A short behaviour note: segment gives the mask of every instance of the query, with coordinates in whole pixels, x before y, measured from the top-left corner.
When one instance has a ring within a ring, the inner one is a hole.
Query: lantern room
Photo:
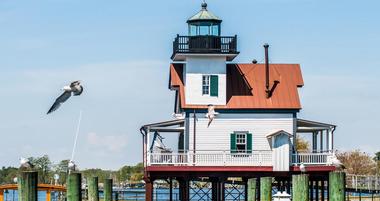
[[[201,10],[187,20],[188,28],[188,35],[186,36],[177,35],[177,36],[173,42],[173,53],[171,59],[174,61],[186,61],[188,56],[219,56],[225,58],[226,61],[232,61],[239,53],[237,50],[237,36],[221,36],[221,26],[222,20],[207,9],[207,3],[203,2],[201,6]]]
[[[189,36],[220,36],[221,32],[221,24],[222,20],[220,19],[215,15],[209,11],[207,9],[207,3],[203,2],[205,3],[202,3],[202,9],[197,14],[193,16],[187,21],[189,29]]]

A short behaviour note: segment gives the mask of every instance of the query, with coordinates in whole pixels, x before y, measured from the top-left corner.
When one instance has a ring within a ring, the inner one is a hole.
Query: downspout
[[[143,160],[144,172],[144,176],[148,176],[146,174],[146,171],[147,159],[145,151],[146,153],[146,138],[147,132],[145,128],[143,127],[140,128],[140,133],[142,134],[143,138],[142,137],[143,153]]]
[[[196,113],[194,108],[193,115],[193,122],[194,120],[193,125],[193,164],[195,164],[195,160],[196,156],[195,158],[196,148]]]

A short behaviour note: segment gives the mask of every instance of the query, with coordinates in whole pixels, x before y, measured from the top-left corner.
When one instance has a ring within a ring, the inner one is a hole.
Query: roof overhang
[[[288,137],[292,137],[293,135],[283,130],[279,130],[279,131],[274,132],[267,135],[266,137],[269,139],[270,139],[276,136],[283,134],[287,135]]]
[[[193,56],[200,56],[204,57],[217,56],[226,57],[226,61],[231,61],[235,59],[239,54],[239,52],[235,52],[237,53],[173,53],[172,57],[170,58],[174,61],[186,61],[186,57]]]
[[[181,118],[182,119],[178,119],[166,121],[155,123],[144,125],[140,128],[140,130],[141,134],[145,135],[148,132],[182,132],[186,129],[184,127],[185,119]]]
[[[335,130],[336,126],[336,125],[319,122],[302,119],[297,119],[297,132],[302,133],[302,132],[306,133],[319,131],[328,130]]]

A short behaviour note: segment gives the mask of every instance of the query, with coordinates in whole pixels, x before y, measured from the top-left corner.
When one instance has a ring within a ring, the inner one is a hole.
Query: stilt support
[[[250,178],[252,179],[248,179],[247,190],[246,194],[247,196],[247,201],[256,201],[256,195],[257,183],[257,179],[255,178]]]
[[[145,200],[148,201],[153,201],[153,181],[150,179],[145,179]]]
[[[292,180],[292,184],[293,186],[292,191],[292,195],[293,201],[309,201],[309,179],[308,175],[307,175],[301,174],[303,175],[293,175]]]
[[[260,201],[272,201],[272,177],[261,177],[260,180]]]
[[[330,172],[329,175],[329,201],[344,201],[345,197],[345,173],[343,172]]]

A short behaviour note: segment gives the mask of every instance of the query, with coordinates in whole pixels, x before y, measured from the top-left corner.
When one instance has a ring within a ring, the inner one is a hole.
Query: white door
[[[273,171],[289,171],[289,136],[285,134],[280,134],[276,136],[274,136],[273,141]]]

